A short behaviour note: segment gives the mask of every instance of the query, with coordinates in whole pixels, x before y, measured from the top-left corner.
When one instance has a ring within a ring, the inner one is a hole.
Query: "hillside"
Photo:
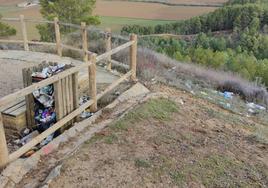
[[[266,0],[250,0],[246,1],[240,0],[230,0],[223,7],[218,9],[213,12],[186,20],[168,24],[158,25],[154,27],[130,26],[126,26],[121,30],[122,34],[133,32],[143,36],[140,39],[140,46],[146,47],[158,52],[162,53],[176,60],[187,63],[192,62],[207,67],[219,70],[233,72],[244,78],[266,87],[268,86],[268,50],[268,5]],[[160,34],[164,37],[152,35],[154,34]],[[164,35],[167,34],[175,34],[175,36],[169,35]]]
[[[112,113],[108,110],[97,122],[96,126],[102,126],[114,115],[126,110],[123,107],[135,101],[141,101],[122,115],[120,119],[115,118],[106,128],[87,141],[72,155],[61,158],[55,153],[48,159],[42,159],[36,169],[41,169],[28,174],[18,187],[46,185],[50,187],[150,187],[266,187],[268,181],[267,124],[254,117],[235,113],[223,109],[200,97],[178,89],[158,84],[154,84],[149,87],[154,94],[150,94],[143,99],[132,99],[116,106]],[[58,166],[48,175],[51,169],[52,162]],[[235,98],[228,101],[234,104],[239,101]],[[210,94],[204,98],[214,97]],[[219,96],[218,100],[226,100]],[[166,91],[161,94],[157,92]]]

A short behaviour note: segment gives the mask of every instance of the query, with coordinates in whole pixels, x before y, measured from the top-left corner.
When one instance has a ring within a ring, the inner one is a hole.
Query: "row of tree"
[[[228,5],[218,9],[211,13],[201,16],[194,17],[190,19],[173,23],[158,25],[154,27],[141,26],[137,25],[124,26],[121,31],[122,34],[133,33],[143,35],[164,33],[185,34],[196,34],[202,32],[209,32],[225,30],[232,30],[236,29],[242,31],[250,27],[254,27],[258,24],[258,28],[262,29],[268,25],[268,3],[248,3],[245,4]]]
[[[262,79],[263,83],[268,86],[268,58],[260,59],[256,58],[253,52],[247,51],[244,45],[235,44],[229,41],[222,37],[218,38],[213,37],[209,37],[204,34],[200,34],[193,42],[188,42],[184,40],[167,39],[153,38],[142,40],[140,44],[161,53],[165,54],[170,57],[182,62],[192,62],[208,67],[222,70],[227,71],[237,72],[243,77],[254,81],[257,77]],[[265,41],[257,47],[262,48],[263,55],[268,56],[268,36],[262,36]],[[237,47],[233,49],[228,47],[232,45],[236,45]]]

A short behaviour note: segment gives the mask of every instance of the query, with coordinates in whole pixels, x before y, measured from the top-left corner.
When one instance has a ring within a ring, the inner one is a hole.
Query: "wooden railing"
[[[133,34],[130,36],[130,40],[122,45],[112,49],[111,44],[111,37],[109,32],[109,37],[107,37],[106,46],[106,53],[99,55],[93,53],[88,50],[88,40],[87,27],[85,23],[81,23],[81,26],[71,24],[67,24],[77,28],[81,28],[82,39],[82,49],[80,49],[62,44],[61,39],[60,27],[59,20],[55,17],[54,22],[48,21],[29,20],[32,22],[54,24],[56,42],[54,43],[31,41],[28,40],[26,26],[24,16],[20,16],[20,18],[3,18],[4,21],[19,21],[21,25],[23,40],[7,40],[1,39],[0,43],[16,43],[23,44],[25,52],[30,50],[29,45],[33,44],[42,45],[51,45],[56,47],[56,53],[60,56],[62,56],[62,49],[65,48],[83,53],[84,64],[81,64],[66,70],[42,81],[38,82],[0,99],[0,108],[14,101],[30,94],[36,90],[51,84],[56,83],[65,78],[73,74],[77,74],[81,69],[88,69],[89,79],[89,95],[91,99],[71,112],[45,131],[23,146],[13,153],[9,154],[5,134],[2,115],[0,112],[0,168],[4,167],[10,162],[15,160],[20,157],[32,148],[38,144],[44,139],[51,134],[62,127],[67,123],[71,121],[85,110],[90,108],[92,112],[97,111],[97,104],[98,100],[113,89],[122,82],[129,78],[134,82],[136,79],[137,36]],[[120,78],[109,86],[103,91],[101,93],[97,93],[96,72],[96,63],[102,60],[108,60],[108,68],[110,71],[112,61],[111,56],[126,48],[130,48],[129,54],[130,56],[130,70]],[[110,32],[110,30],[106,31]]]

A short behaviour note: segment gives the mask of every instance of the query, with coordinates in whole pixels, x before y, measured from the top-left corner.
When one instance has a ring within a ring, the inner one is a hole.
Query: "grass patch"
[[[237,160],[231,159],[225,156],[217,155],[212,155],[202,159],[192,164],[186,165],[181,169],[170,173],[171,179],[178,185],[191,181],[200,182],[206,187],[260,187],[264,186],[263,179],[266,175],[262,168],[263,167],[254,167]]]
[[[118,142],[118,137],[114,134],[110,134],[112,135],[109,135],[104,138],[104,142],[107,144],[112,144],[116,142],[117,140]]]
[[[136,159],[135,162],[135,166],[139,168],[148,168],[152,166],[150,164],[149,161],[142,159]]]
[[[124,25],[132,25],[149,26],[154,26],[160,24],[165,24],[175,22],[177,21],[163,20],[158,20],[144,19],[134,18],[116,17],[104,16],[100,16],[101,22],[100,28],[105,28],[109,27],[111,28],[113,32],[120,33],[121,30]]]
[[[143,120],[152,118],[161,121],[168,121],[172,119],[171,117],[173,113],[178,112],[178,108],[176,104],[172,101],[168,99],[161,98],[159,99],[152,99],[148,101],[129,113],[121,119],[115,123],[112,127],[113,128],[121,130],[127,130],[128,126],[135,123]]]

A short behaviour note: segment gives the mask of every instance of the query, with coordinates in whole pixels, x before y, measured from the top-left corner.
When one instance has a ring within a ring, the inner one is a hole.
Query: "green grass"
[[[172,101],[168,99],[161,98],[159,99],[152,99],[148,101],[129,113],[121,119],[115,123],[112,127],[113,129],[126,130],[127,130],[128,126],[138,122],[144,120],[151,118],[161,121],[167,121],[171,120],[171,117],[173,113],[178,112],[178,108],[176,104]]]
[[[113,32],[119,33],[121,29],[124,25],[132,25],[149,26],[154,26],[158,24],[163,24],[175,22],[176,21],[168,20],[155,20],[147,19],[131,18],[119,17],[115,17],[101,16],[100,19],[101,19],[101,23],[100,27],[103,28],[107,28],[107,27],[111,28]]]
[[[152,166],[150,164],[149,161],[142,159],[136,159],[135,162],[135,166],[139,168],[148,168]]]

